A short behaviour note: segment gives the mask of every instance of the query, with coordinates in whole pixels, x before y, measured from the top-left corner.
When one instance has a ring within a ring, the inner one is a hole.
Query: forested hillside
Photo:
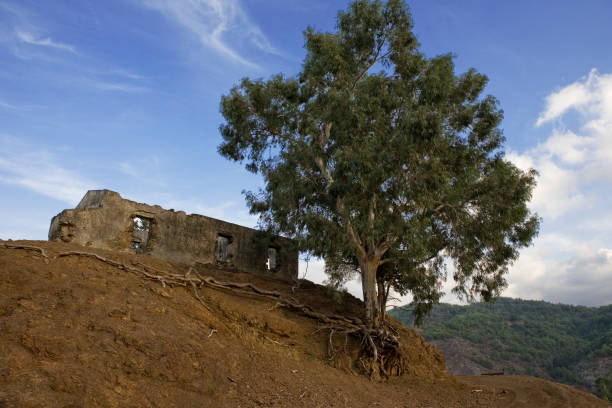
[[[480,303],[464,306],[439,304],[419,329],[426,340],[434,343],[445,353],[450,372],[468,370],[456,374],[478,374],[474,371],[497,371],[503,369],[506,373],[529,374],[573,385],[585,386],[603,396],[606,382],[598,378],[610,379],[612,364],[612,305],[595,308],[507,298],[500,298],[493,304]],[[412,309],[409,305],[391,310],[390,314],[409,326],[413,325]],[[462,359],[474,364],[453,364]]]

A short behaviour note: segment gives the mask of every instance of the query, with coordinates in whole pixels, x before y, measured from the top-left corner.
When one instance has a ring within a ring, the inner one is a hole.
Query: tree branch
[[[384,40],[378,47],[376,50],[374,57],[371,63],[369,64],[361,71],[351,87],[351,96],[354,95],[354,91],[358,83],[365,75],[375,64],[377,62],[381,59],[387,57],[390,53],[391,52],[387,52],[386,54],[379,58],[380,52],[385,43]]]
[[[337,206],[340,213],[343,214],[346,221],[346,228],[350,238],[353,245],[357,250],[360,257],[363,259],[367,258],[367,254],[364,248],[363,249],[363,244],[361,240],[357,235],[353,229],[349,214],[346,214],[344,204],[339,197],[337,200]]]
[[[326,164],[323,156],[315,154],[314,161],[319,169],[326,180],[329,188],[334,182],[333,177],[329,168]],[[329,140],[331,135],[331,131],[332,123],[328,122],[323,124],[320,128],[319,138],[317,142],[323,153],[325,147]]]
[[[390,258],[384,258],[386,259],[382,259],[379,261],[377,266],[379,267],[380,266],[394,261],[394,259]]]

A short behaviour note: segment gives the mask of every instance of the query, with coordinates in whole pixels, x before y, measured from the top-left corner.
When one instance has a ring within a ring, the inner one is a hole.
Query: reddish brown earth
[[[186,273],[186,265],[174,265],[146,256],[90,249],[67,244],[32,241],[0,241],[0,407],[399,407],[605,407],[609,405],[593,396],[566,386],[530,377],[452,377],[444,369],[444,359],[435,348],[425,343],[417,333],[404,327],[400,328],[402,349],[410,362],[407,375],[383,381],[373,381],[359,374],[355,364],[357,342],[350,338],[344,351],[344,338],[335,338],[337,353],[330,359],[328,353],[329,330],[322,330],[318,321],[280,307],[271,299],[203,287],[199,292],[209,312],[187,288],[166,286],[92,258],[77,256],[52,258],[64,251],[89,251],[137,268],[144,264],[173,273]],[[274,290],[327,314],[359,314],[363,305],[356,299],[348,296],[340,306],[333,302],[322,287],[303,280],[293,291],[291,284],[211,269],[201,269],[199,273],[237,282],[250,281],[263,289]],[[49,259],[32,250],[4,248],[5,244],[43,247]]]

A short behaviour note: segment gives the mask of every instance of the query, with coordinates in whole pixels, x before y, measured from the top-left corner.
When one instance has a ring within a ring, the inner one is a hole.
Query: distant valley
[[[610,401],[612,388],[612,305],[595,308],[507,298],[500,298],[493,304],[478,303],[465,306],[441,304],[434,308],[433,313],[425,319],[423,327],[417,329],[427,341],[435,345],[446,357],[447,369],[454,375],[475,375],[502,371],[506,374],[527,374],[568,384],[590,391]],[[390,314],[409,326],[413,326],[412,308],[408,306],[391,309]]]

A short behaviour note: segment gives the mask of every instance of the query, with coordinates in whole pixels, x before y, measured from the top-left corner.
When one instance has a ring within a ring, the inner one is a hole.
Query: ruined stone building
[[[270,237],[260,231],[201,215],[186,213],[182,211],[166,210],[159,206],[152,206],[124,199],[118,193],[108,190],[89,190],[75,209],[66,209],[52,219],[49,234],[49,240],[68,242],[99,248],[146,254],[170,261],[188,264],[198,263],[217,266],[221,268],[290,280],[298,277],[298,253],[292,240],[277,236]]]

